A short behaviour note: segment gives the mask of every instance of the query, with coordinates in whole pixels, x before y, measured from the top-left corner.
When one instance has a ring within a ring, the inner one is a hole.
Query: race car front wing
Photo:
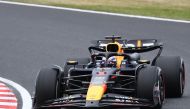
[[[155,106],[154,101],[152,100],[138,98],[132,97],[117,94],[113,94],[109,93],[111,94],[105,94],[100,101],[87,101],[86,99],[86,95],[80,94],[71,95],[69,96],[47,101],[42,105],[40,107],[36,107],[40,109],[47,108],[53,108],[70,107],[80,108],[99,107],[132,107],[139,107],[146,106],[151,107]]]

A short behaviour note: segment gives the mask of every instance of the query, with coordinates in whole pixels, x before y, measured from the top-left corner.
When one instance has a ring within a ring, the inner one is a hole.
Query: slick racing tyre
[[[178,56],[170,56],[172,57],[166,56],[162,56],[158,58],[155,64],[156,66],[160,67],[164,76],[166,89],[166,97],[180,97],[182,96],[184,92],[185,82],[185,68],[183,60]]]
[[[57,94],[58,78],[57,79],[58,73],[57,71],[53,69],[45,68],[46,69],[42,69],[38,74],[36,82],[35,92],[34,101],[34,105],[35,109],[44,103],[46,100],[55,99]]]
[[[137,81],[137,97],[143,99],[147,99],[153,101],[154,104],[153,107],[147,107],[149,106],[141,107],[139,108],[142,109],[161,109],[162,107],[163,102],[165,98],[165,96],[164,81],[162,75],[160,72],[159,68],[154,66],[148,66],[143,68],[138,72]]]

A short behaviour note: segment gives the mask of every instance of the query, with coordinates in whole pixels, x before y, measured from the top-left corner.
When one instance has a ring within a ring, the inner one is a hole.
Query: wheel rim
[[[184,82],[183,77],[181,72],[180,74],[180,91],[182,95],[183,93],[184,86]]]
[[[185,72],[184,69],[185,71],[184,66],[184,64],[182,64],[182,67],[180,73],[180,89],[181,95],[182,95],[184,91],[185,81],[185,74],[184,76]]]
[[[163,78],[164,77],[160,76],[160,94],[161,102],[163,102],[165,98],[165,90]]]
[[[163,102],[165,98],[165,93],[164,82],[162,76],[160,76],[157,83],[155,84],[154,89],[154,95],[155,93],[154,97],[158,100],[158,104],[161,105],[162,105]]]

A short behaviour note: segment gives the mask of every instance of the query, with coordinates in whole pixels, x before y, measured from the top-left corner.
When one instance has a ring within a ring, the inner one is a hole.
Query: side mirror
[[[138,60],[138,63],[141,64],[150,64],[150,60]]]
[[[67,65],[74,65],[74,66],[78,64],[78,61],[73,60],[69,60],[68,62],[67,60]]]

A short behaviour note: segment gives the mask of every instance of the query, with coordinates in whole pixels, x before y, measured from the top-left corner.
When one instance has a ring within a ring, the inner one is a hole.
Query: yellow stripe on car
[[[142,47],[142,40],[137,40],[137,47]]]
[[[100,100],[101,99],[105,91],[105,88],[103,84],[103,86],[101,85],[90,85],[87,93],[86,100],[95,100],[93,101]]]

